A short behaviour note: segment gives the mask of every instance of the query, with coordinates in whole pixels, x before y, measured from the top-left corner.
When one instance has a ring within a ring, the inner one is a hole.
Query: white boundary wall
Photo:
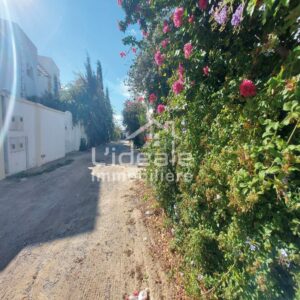
[[[3,144],[2,146],[0,142],[0,180],[4,179],[5,178],[5,174],[4,157]],[[0,129],[3,128],[3,122],[2,118],[3,114],[2,109],[3,105],[2,104],[2,99],[0,96]]]
[[[66,132],[65,141],[65,145],[66,153],[74,152],[79,150],[80,146],[81,139],[84,138],[87,142],[87,137],[84,130],[84,127],[79,123],[74,126],[73,122],[72,115],[69,111],[65,112],[65,134]]]
[[[64,112],[52,109],[36,103],[22,99],[18,99],[15,104],[13,115],[11,119],[8,133],[4,144],[6,155],[4,158],[4,167],[0,151],[0,180],[1,178],[1,169],[7,170],[6,175],[11,175],[32,168],[37,167],[57,159],[63,158],[67,153],[79,150],[80,142],[81,138],[87,138],[81,125],[73,126],[72,115],[70,112]],[[6,101],[6,108],[8,104]]]

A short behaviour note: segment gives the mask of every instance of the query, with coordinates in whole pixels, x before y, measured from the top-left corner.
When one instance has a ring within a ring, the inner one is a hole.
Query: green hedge
[[[126,12],[126,20],[119,25],[125,30],[130,24],[138,22],[149,37],[141,41],[131,37],[124,40],[125,44],[132,44],[140,47],[140,53],[133,65],[130,75],[131,86],[139,94],[157,94],[158,100],[154,106],[165,104],[166,112],[154,115],[160,122],[173,121],[175,127],[177,152],[187,152],[192,154],[193,160],[189,165],[182,166],[177,163],[159,168],[155,162],[155,154],[166,152],[171,156],[172,131],[157,129],[158,144],[156,140],[146,148],[151,159],[148,171],[149,176],[157,171],[179,173],[189,172],[194,176],[192,181],[167,182],[157,179],[152,181],[159,200],[175,224],[177,248],[185,258],[184,270],[188,292],[198,298],[235,299],[300,299],[299,253],[300,205],[299,183],[300,179],[299,164],[300,69],[299,22],[300,5],[298,1],[226,1],[222,2],[210,1],[124,1],[122,5]],[[233,19],[240,4],[244,7],[237,26]],[[183,16],[178,12],[174,20],[172,16],[176,7],[183,7]],[[184,46],[192,43],[193,53],[184,53]],[[183,85],[183,91],[173,86],[176,80]],[[165,34],[162,29],[167,23],[170,30]],[[178,69],[179,62],[184,67],[184,75]],[[165,49],[160,42],[170,40]],[[240,85],[246,79],[249,89]],[[162,57],[153,58],[159,49]],[[194,20],[187,21],[193,14]]]

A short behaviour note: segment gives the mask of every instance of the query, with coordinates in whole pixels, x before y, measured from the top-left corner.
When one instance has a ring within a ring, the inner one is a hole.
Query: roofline
[[[57,65],[53,59],[53,58],[46,56],[42,55],[38,55],[38,59],[40,56],[40,58],[44,58],[50,60],[55,66],[59,72],[60,74],[60,70]]]
[[[37,47],[34,43],[24,31],[20,26],[19,24],[13,21],[5,20],[7,19],[0,18],[0,26],[2,22],[7,23],[5,24],[12,23],[10,24],[14,27],[13,29],[15,32],[15,29],[19,30],[25,37],[27,40],[36,51],[37,53],[38,51]]]

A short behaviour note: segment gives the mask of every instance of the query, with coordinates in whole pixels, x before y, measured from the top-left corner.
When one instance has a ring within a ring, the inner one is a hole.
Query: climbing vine
[[[193,158],[189,165],[172,164],[162,167],[156,166],[152,160],[147,171],[149,175],[155,171],[179,173],[188,172],[193,175],[192,181],[171,182],[158,180],[152,181],[159,200],[173,222],[175,247],[184,257],[184,271],[187,291],[197,298],[222,299],[298,299],[300,295],[299,254],[300,210],[299,167],[300,161],[299,128],[300,106],[300,31],[299,27],[300,3],[294,0],[274,0],[256,1],[226,0],[222,1],[192,0],[118,0],[127,16],[118,24],[124,32],[134,24],[140,25],[142,40],[130,35],[124,38],[124,45],[133,48],[136,56],[129,74],[129,81],[136,98],[143,96],[148,107],[153,109],[155,118],[161,122],[173,121],[175,127],[177,151],[191,153]],[[167,151],[171,156],[171,131],[157,128],[156,137],[161,142],[154,141],[146,146],[150,159],[157,152]],[[125,49],[121,56],[126,60]]]

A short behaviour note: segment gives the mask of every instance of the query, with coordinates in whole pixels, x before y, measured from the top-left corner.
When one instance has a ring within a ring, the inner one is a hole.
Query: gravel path
[[[92,181],[91,173],[98,176],[103,170],[107,174],[126,174],[130,171],[131,176],[140,170],[134,166],[108,165],[104,167],[92,167],[90,153],[75,154],[73,163],[44,174],[22,180],[18,179],[10,179],[0,182],[0,299],[63,299],[113,299],[120,300],[125,293],[147,287],[151,289],[151,300],[176,299],[171,293],[167,278],[157,262],[155,262],[149,252],[150,237],[141,219],[141,212],[136,208],[137,204],[132,192],[135,181],[131,178],[114,182]],[[115,148],[117,155],[128,150],[128,146],[124,144],[109,145]],[[98,149],[98,156],[102,162],[106,158],[100,155],[104,149]]]

